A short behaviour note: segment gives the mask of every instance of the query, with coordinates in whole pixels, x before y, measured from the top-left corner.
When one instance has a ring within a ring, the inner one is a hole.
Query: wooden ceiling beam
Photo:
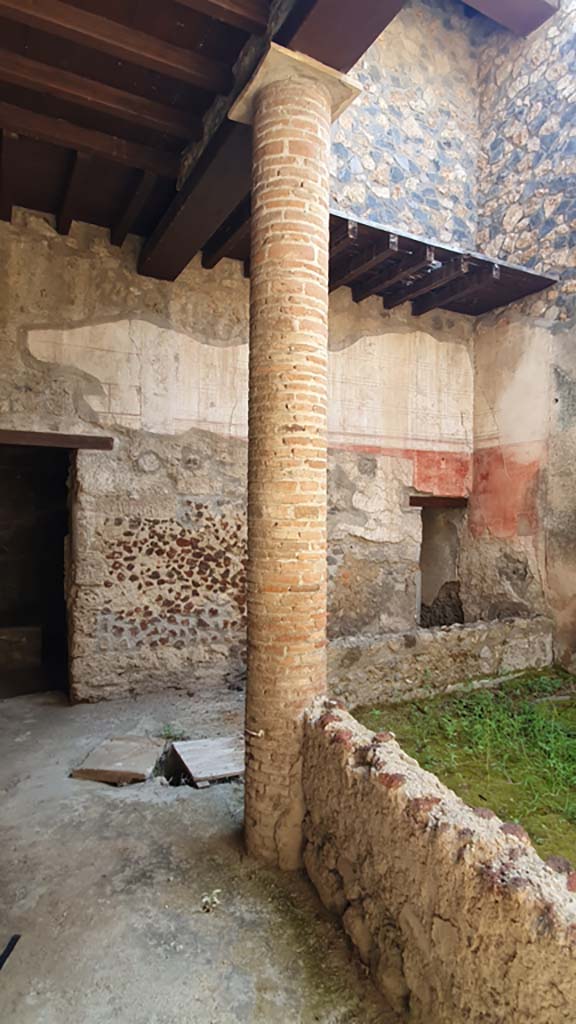
[[[352,291],[354,302],[360,302],[372,295],[381,294],[394,286],[407,280],[410,276],[431,268],[437,262],[433,246],[426,246],[402,260],[392,271],[387,273],[385,266],[382,273],[366,281],[353,286]]]
[[[331,261],[336,259],[337,257],[355,247],[357,243],[359,231],[357,222],[349,220],[347,220],[343,226],[338,229],[335,233],[331,234],[329,255]]]
[[[285,27],[279,35],[277,41],[341,71],[348,71],[363,55],[405,5],[406,0],[357,0],[353,3],[340,0],[316,0],[312,3],[296,5],[293,15],[287,19]]]
[[[211,269],[217,265],[220,260],[226,257],[243,243],[247,244],[249,249],[250,239],[250,226],[251,204],[250,196],[247,196],[239,205],[209,240],[204,247],[202,254],[202,266],[207,269]]]
[[[91,159],[88,155],[81,153],[76,153],[73,158],[72,164],[61,203],[56,218],[56,227],[59,234],[68,235],[70,230],[75,211],[78,206],[78,201],[82,193],[84,173]]]
[[[11,222],[12,210],[12,196],[11,151],[14,145],[18,140],[18,136],[14,133],[2,129],[0,132],[0,220],[7,222]]]
[[[139,217],[149,200],[158,180],[156,175],[149,171],[142,171],[137,184],[129,200],[111,230],[110,239],[112,245],[120,247],[134,227]]]
[[[243,30],[251,34],[261,34],[267,26],[269,7],[268,0],[177,0],[178,3],[194,11],[226,24]]]
[[[376,243],[371,244],[367,249],[331,270],[329,286],[331,292],[340,287],[350,285],[361,276],[377,268],[394,256],[398,255],[399,249],[399,243],[398,236],[384,231],[380,240]]]
[[[10,131],[22,136],[105,158],[121,165],[149,171],[166,178],[175,179],[178,173],[179,157],[110,135],[85,128],[60,119],[54,118],[6,103],[0,102],[0,128]]]
[[[465,0],[466,4],[518,35],[527,35],[543,24],[559,10],[558,0]]]
[[[198,121],[192,118],[186,113],[137,95],[44,63],[39,62],[10,51],[0,50],[0,80],[28,89],[39,91],[90,109],[98,110],[116,118],[183,139],[189,139],[199,127]]]
[[[383,302],[384,308],[391,309],[428,293],[462,277],[469,272],[470,264],[466,257],[460,257],[450,261],[437,270],[431,272],[398,290],[384,296]]]
[[[249,126],[227,122],[220,133],[204,153],[194,172],[185,182],[142,250],[138,266],[139,273],[166,280],[174,280],[189,261],[214,233],[214,227],[220,227],[246,197],[250,189],[252,139]]]
[[[232,84],[232,75],[226,66],[201,55],[172,45],[138,30],[73,6],[60,0],[0,0],[0,16],[60,37],[139,66],[148,69],[211,92],[227,92]]]
[[[412,307],[413,316],[420,316],[434,309],[445,306],[453,302],[462,300],[485,286],[498,281],[500,277],[500,267],[494,263],[470,271],[463,277],[433,291],[413,302]]]

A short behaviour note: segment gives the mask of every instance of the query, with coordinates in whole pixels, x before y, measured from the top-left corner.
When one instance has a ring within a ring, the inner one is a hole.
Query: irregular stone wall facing
[[[576,994],[576,873],[567,862],[553,858],[546,865],[537,855],[521,826],[502,822],[486,808],[472,810],[401,749],[391,733],[372,734],[332,701],[318,701],[306,717],[303,762],[303,774],[306,808],[304,862],[310,878],[326,907],[339,917],[356,950],[390,1005],[411,1024],[513,1024],[572,1024]]]
[[[356,215],[442,241],[474,247],[477,222],[477,166],[480,140],[478,117],[477,60],[469,9],[456,0],[410,0],[355,67],[353,72],[363,88],[363,94],[335,125],[333,139],[333,204]]]
[[[120,251],[110,245],[103,231],[76,224],[66,239],[57,234],[48,219],[17,212],[11,225],[0,224],[0,258],[7,269],[0,286],[0,427],[9,429],[109,434],[115,439],[113,452],[80,452],[75,460],[72,502],[72,545],[68,592],[72,694],[78,699],[96,699],[171,686],[193,692],[214,686],[241,686],[245,668],[245,533],[248,287],[240,265],[227,261],[207,272],[195,261],[173,285],[144,278],[136,274],[137,242],[131,238]],[[419,510],[408,507],[413,493],[468,494],[470,486],[472,423],[472,325],[468,318],[439,313],[415,321],[407,309],[388,314],[376,299],[356,306],[345,289],[330,298],[330,574],[331,636],[410,628],[417,619],[421,523]]]
[[[538,617],[425,629],[416,628],[404,633],[353,636],[334,640],[329,647],[329,677],[331,694],[354,707],[371,704],[433,696],[469,685],[470,681],[477,681],[479,685],[500,676],[533,668],[540,669],[550,665],[553,659],[553,628],[550,620]]]

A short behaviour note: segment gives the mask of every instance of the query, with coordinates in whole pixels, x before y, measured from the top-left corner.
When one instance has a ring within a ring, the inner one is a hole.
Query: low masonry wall
[[[544,617],[520,618],[428,629],[416,628],[407,632],[342,638],[332,641],[328,647],[330,693],[352,706],[389,701],[395,701],[450,691],[471,680],[488,681],[492,678],[533,668],[543,668],[553,663],[552,622]]]
[[[416,1024],[573,1024],[576,1001],[576,872],[561,857],[542,862],[521,826],[502,822],[488,809],[471,809],[401,749],[391,733],[376,735],[358,724],[336,701],[319,699],[307,714],[304,733],[303,776],[306,807],[304,863],[325,907],[341,917],[343,926],[389,1004]]]

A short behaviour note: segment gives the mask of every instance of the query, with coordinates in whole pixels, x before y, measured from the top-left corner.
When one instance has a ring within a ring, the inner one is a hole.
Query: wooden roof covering
[[[359,302],[370,296],[382,296],[384,308],[391,309],[410,300],[413,314],[417,316],[436,308],[477,316],[545,289],[556,283],[557,277],[538,274],[531,270],[442,243],[403,233],[397,228],[354,219],[334,210],[330,214],[330,291],[345,286],[350,287],[354,301]],[[202,258],[203,265],[209,268],[225,257],[244,261],[249,274],[249,200],[247,200],[205,246]]]
[[[230,230],[245,234],[250,182],[250,128],[227,121],[227,110],[255,68],[270,38],[346,72],[403,7],[403,0],[219,0],[0,0],[0,219],[10,220],[13,205],[55,214],[57,230],[66,235],[74,219],[110,228],[112,243],[121,245],[129,231],[145,238],[138,269],[144,274],[173,281],[197,252],[204,250],[206,265]],[[482,10],[491,5],[498,20],[534,16],[553,12],[555,0],[472,0],[468,4]]]

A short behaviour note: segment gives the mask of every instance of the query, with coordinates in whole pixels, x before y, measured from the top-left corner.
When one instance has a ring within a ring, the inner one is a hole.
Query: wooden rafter
[[[202,266],[207,269],[211,269],[237,247],[243,243],[249,243],[251,202],[249,196],[244,199],[207,243],[204,247],[202,255]]]
[[[353,248],[358,238],[358,225],[356,221],[347,220],[343,226],[330,241],[330,259],[333,260],[341,254],[348,251]]]
[[[231,85],[231,73],[227,67],[202,55],[185,50],[142,32],[58,0],[0,0],[0,15],[18,23],[30,26],[115,57],[160,73],[212,92],[227,92]]]
[[[88,108],[98,110],[117,118],[181,138],[190,138],[198,128],[198,121],[186,113],[137,95],[47,64],[42,63],[3,49],[0,53],[0,80],[36,91],[40,91]]]
[[[56,219],[56,227],[59,234],[64,235],[69,234],[70,229],[82,190],[83,179],[85,171],[92,157],[82,153],[75,153],[65,190]]]
[[[386,266],[382,273],[364,283],[352,287],[353,301],[358,302],[362,301],[367,297],[374,294],[381,294],[394,286],[405,281],[412,276],[431,268],[437,262],[433,246],[418,247],[416,252],[406,257],[390,271],[386,271]]]
[[[241,29],[249,33],[257,34],[263,31],[267,24],[269,4],[267,0],[176,0],[183,6],[221,22]]]
[[[288,19],[286,29],[292,49],[305,53],[338,70],[347,71],[355,64],[404,6],[407,0],[365,0],[353,2],[340,0],[317,0],[313,4],[296,6],[293,17],[300,22],[294,31],[293,18]],[[282,36],[278,41],[287,46]]]
[[[433,270],[423,276],[399,289],[384,296],[383,302],[385,309],[392,309],[407,301],[414,300],[428,293],[444,286],[462,277],[468,273],[470,265],[469,260],[465,257],[459,257],[449,261],[438,270]]]
[[[111,230],[110,239],[112,245],[121,246],[134,226],[149,200],[157,182],[157,176],[149,171],[142,171],[137,184],[119,217]]]
[[[249,127],[228,122],[223,132],[216,140],[217,145],[209,148],[193,174],[178,193],[142,250],[138,266],[139,272],[161,279],[174,280],[183,268],[182,252],[198,252],[212,235],[211,225],[221,225],[232,213],[249,192],[251,171],[251,131]]]
[[[555,14],[559,8],[558,0],[466,0],[467,6],[472,7],[518,35],[526,35],[533,31]]]
[[[391,258],[397,255],[399,248],[397,235],[383,231],[381,240],[372,244],[364,251],[342,263],[332,273],[330,277],[330,292],[340,287],[352,284],[356,279],[380,266]]]
[[[0,102],[0,128],[33,139],[99,156],[125,166],[149,170],[158,175],[173,179],[177,177],[179,161],[178,156],[166,153],[104,133],[85,128],[60,119],[54,118],[7,103]]]
[[[414,316],[420,316],[434,309],[447,306],[452,302],[459,301],[466,297],[471,295],[487,284],[497,282],[500,278],[500,267],[494,263],[469,272],[465,276],[431,292],[414,301],[412,305],[412,312]]]
[[[12,213],[12,193],[11,170],[11,151],[14,144],[18,138],[14,133],[2,129],[0,132],[0,220],[10,222]]]

